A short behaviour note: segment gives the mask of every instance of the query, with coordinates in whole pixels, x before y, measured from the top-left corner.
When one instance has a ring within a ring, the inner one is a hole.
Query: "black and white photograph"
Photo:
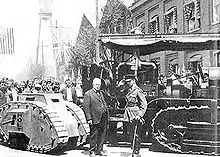
[[[117,157],[148,157],[152,156],[161,157],[195,157],[220,156],[220,0],[19,0],[0,0],[0,156],[5,157]]]

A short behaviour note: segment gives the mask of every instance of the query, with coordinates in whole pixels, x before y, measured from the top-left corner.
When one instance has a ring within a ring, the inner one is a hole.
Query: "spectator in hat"
[[[43,93],[41,85],[39,83],[35,83],[34,86],[33,93]]]
[[[34,87],[34,85],[33,80],[27,80],[27,86],[24,90],[23,93],[33,93]]]
[[[78,100],[77,93],[76,95],[76,90],[72,83],[70,79],[67,79],[65,82],[65,87],[61,89],[60,93],[63,95],[63,99],[67,101],[72,102],[76,104],[77,104]]]

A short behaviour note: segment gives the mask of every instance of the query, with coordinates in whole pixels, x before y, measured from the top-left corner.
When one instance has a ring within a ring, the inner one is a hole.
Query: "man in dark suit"
[[[105,156],[106,154],[103,150],[103,146],[106,136],[108,122],[109,116],[106,102],[104,99],[103,94],[100,90],[101,84],[101,79],[97,78],[94,78],[93,83],[93,88],[86,92],[84,96],[83,107],[86,117],[87,120],[90,125],[90,156],[101,155],[101,156]]]
[[[78,102],[78,98],[76,92],[75,87],[72,86],[72,83],[70,79],[68,79],[65,81],[66,87],[62,89],[61,89],[60,93],[62,93],[64,100],[71,102],[76,103]]]

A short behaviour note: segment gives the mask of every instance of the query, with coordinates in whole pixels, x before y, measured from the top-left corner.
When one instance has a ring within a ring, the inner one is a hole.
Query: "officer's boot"
[[[141,157],[141,154],[140,156],[139,151],[135,150],[133,150],[132,155],[132,157]]]

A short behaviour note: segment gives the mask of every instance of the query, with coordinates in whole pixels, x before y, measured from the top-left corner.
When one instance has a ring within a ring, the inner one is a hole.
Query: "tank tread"
[[[48,109],[45,105],[44,110],[45,108],[47,112],[46,112],[48,115],[50,119],[53,124],[54,128],[56,131],[58,136],[59,142],[66,143],[68,140],[68,135],[69,135],[66,129],[64,124],[56,112],[50,112],[49,107]],[[60,126],[62,128],[62,132],[60,128]]]
[[[90,129],[85,117],[84,113],[81,109],[80,110],[78,106],[75,106],[71,105],[73,106],[66,105],[68,111],[71,112],[71,113],[76,119],[79,124],[79,133],[80,135],[77,142],[77,146],[78,146],[86,142],[87,137],[90,131]]]
[[[219,154],[218,150],[220,147],[214,143],[200,140],[193,141],[187,140],[189,139],[184,139],[187,127],[190,123],[198,125],[202,124],[206,124],[210,126],[208,121],[203,119],[204,121],[197,122],[197,120],[200,120],[199,114],[195,116],[199,116],[194,119],[190,119],[190,121],[186,121],[189,119],[183,119],[185,113],[189,114],[193,114],[198,112],[205,113],[209,113],[212,99],[197,100],[179,99],[172,98],[166,99],[160,99],[153,100],[155,104],[160,105],[159,109],[156,114],[152,121],[151,126],[153,130],[154,141],[158,144],[166,149],[170,150],[172,152],[196,154],[209,155],[217,155]],[[176,125],[174,130],[173,127],[172,124]],[[179,121],[176,117],[180,117]],[[175,130],[175,132],[171,132],[171,131]]]

